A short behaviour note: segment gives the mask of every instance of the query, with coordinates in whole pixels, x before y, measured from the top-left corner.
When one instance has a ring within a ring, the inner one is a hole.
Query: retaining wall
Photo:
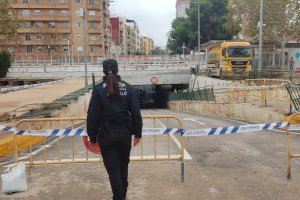
[[[223,117],[231,118],[249,122],[252,123],[261,123],[276,122],[281,121],[284,116],[283,114],[276,111],[271,108],[263,107],[259,107],[251,104],[245,103],[221,103],[211,102],[189,101],[169,101],[168,104],[169,109],[174,110],[191,113],[207,115]]]

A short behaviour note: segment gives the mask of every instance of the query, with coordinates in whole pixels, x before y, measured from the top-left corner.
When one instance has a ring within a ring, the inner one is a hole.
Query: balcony
[[[89,28],[88,31],[88,33],[101,33],[99,34],[103,33],[103,29],[99,28],[97,29],[93,29]]]
[[[102,17],[100,16],[88,16],[87,19],[89,21],[102,22]]]
[[[44,28],[40,27],[42,28],[20,28],[18,31],[18,33],[71,33],[71,29],[69,28],[47,28],[49,27]]]
[[[98,10],[102,10],[102,5],[100,4],[87,4],[86,7],[88,9]]]
[[[62,45],[66,45],[66,46],[68,45],[68,41],[66,40],[59,40],[52,42],[54,41],[38,40],[34,39],[36,40],[26,40],[22,41],[22,45],[29,45],[38,46],[53,45],[57,45],[61,46]]]
[[[54,7],[53,3],[16,3],[11,6],[15,9],[38,9],[36,8],[43,9],[67,9],[67,11],[70,7],[69,8],[69,3],[59,3],[55,4],[55,6]]]
[[[89,45],[103,45],[103,40],[99,39],[95,40],[89,40]]]
[[[33,15],[33,14],[29,16],[23,16],[19,15],[18,18],[19,20],[28,21],[70,21],[70,16],[57,16],[41,15]]]

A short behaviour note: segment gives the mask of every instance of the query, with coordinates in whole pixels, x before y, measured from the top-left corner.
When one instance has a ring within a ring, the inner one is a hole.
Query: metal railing
[[[169,101],[187,100],[188,101],[215,101],[215,97],[213,88],[211,87],[207,88],[200,88],[196,90],[186,90],[175,92],[169,94]]]
[[[291,179],[291,159],[296,158],[300,158],[300,153],[292,153],[292,148],[291,133],[288,127],[286,127],[286,142],[287,160],[287,178],[288,180]],[[287,121],[289,125],[298,124],[299,124],[300,118],[300,113],[295,113],[289,117]]]
[[[28,136],[14,135],[14,162],[18,162],[20,153],[27,155],[21,159],[26,161],[24,162],[30,166],[35,165],[42,165],[70,163],[83,163],[98,162],[102,160],[100,157],[91,156],[87,149],[83,147],[83,142],[78,140],[78,136],[70,136],[66,137],[62,136]],[[184,181],[184,138],[181,134],[180,137],[179,153],[171,153],[171,139],[174,135],[165,134],[163,135],[144,136],[141,141],[139,155],[129,158],[134,161],[161,160],[181,160],[181,180]],[[69,126],[72,130],[80,125],[85,125],[86,121],[86,118],[43,118],[39,119],[26,119],[19,121],[16,125],[17,130],[30,130],[37,129],[41,130],[58,129],[64,129]],[[178,116],[168,115],[149,115],[143,116],[143,120],[152,120],[153,128],[157,128],[158,120],[166,120],[168,125],[169,121],[173,120],[177,123],[179,128],[183,129],[184,127],[183,121]],[[159,154],[158,147],[158,139],[163,140],[165,152],[163,154]],[[27,137],[26,141],[28,149],[24,149],[26,145],[20,143],[22,137]],[[55,152],[46,150],[51,147],[50,143],[56,147]],[[71,158],[62,154],[66,152],[71,155]],[[151,146],[149,140],[149,139],[154,138]],[[36,151],[43,152],[37,155]],[[35,139],[39,137],[39,141]],[[83,152],[85,152],[83,156]]]

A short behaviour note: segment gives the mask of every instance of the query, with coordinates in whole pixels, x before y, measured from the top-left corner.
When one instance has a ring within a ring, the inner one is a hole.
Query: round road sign
[[[153,84],[157,84],[158,82],[158,78],[156,77],[152,77],[151,80],[152,85]]]
[[[84,144],[87,149],[91,152],[95,154],[101,154],[101,151],[99,143],[95,143],[97,144],[95,146],[91,146],[91,144],[89,140],[89,137],[85,136],[84,135],[83,140]]]

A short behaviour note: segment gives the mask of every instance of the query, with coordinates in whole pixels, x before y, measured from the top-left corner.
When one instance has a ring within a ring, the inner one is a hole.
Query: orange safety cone
[[[83,139],[84,144],[87,149],[91,152],[95,154],[101,154],[101,151],[99,143],[97,141],[96,145],[92,146],[91,144],[88,136],[84,136]]]

